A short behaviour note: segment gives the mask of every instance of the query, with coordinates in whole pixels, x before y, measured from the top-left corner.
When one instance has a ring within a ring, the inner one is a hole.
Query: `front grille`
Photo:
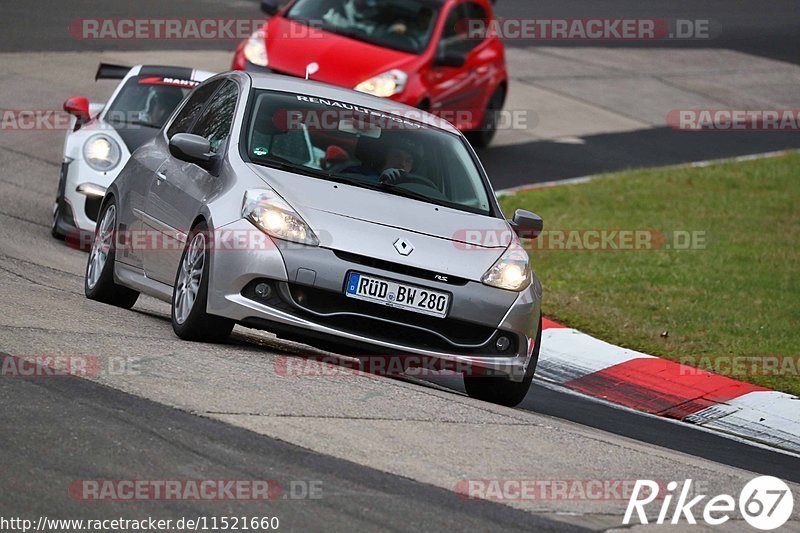
[[[364,334],[388,342],[434,350],[485,355],[509,355],[517,352],[517,335],[505,333],[512,343],[502,354],[493,347],[497,337],[504,334],[491,327],[455,319],[434,317],[354,299],[339,293],[289,283],[288,288],[292,304],[313,315],[312,321],[345,331]]]
[[[444,273],[431,271],[424,269],[374,258],[336,250],[333,252],[337,257],[345,261],[387,271],[431,281],[461,286],[466,285],[470,280],[457,277]]]
[[[264,279],[255,279],[242,289],[241,294],[249,299],[306,319],[314,323],[350,333],[414,348],[466,355],[497,356],[508,356],[516,354],[519,345],[517,335],[482,325],[455,319],[428,316],[346,297],[343,293]],[[498,351],[494,345],[500,336],[506,336],[511,342],[506,350]],[[243,321],[246,326],[264,329],[275,329],[256,320]],[[256,287],[261,284],[269,285],[268,291],[257,294]]]

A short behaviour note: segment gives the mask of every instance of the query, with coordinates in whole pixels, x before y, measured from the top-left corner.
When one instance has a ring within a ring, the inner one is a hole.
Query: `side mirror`
[[[521,209],[517,209],[514,214],[513,218],[510,222],[511,226],[520,238],[529,239],[536,239],[543,230],[543,219],[537,214]]]
[[[460,68],[464,66],[467,59],[465,55],[457,52],[449,51],[446,50],[437,54],[432,65],[445,67]]]
[[[76,96],[66,100],[63,105],[64,111],[76,117],[76,123],[75,128],[76,130],[90,120],[89,102],[87,98],[82,96]]]
[[[184,133],[177,133],[169,140],[169,150],[171,155],[180,160],[196,164],[201,167],[208,168],[214,163],[215,155],[211,150],[209,141],[205,138],[197,135]]]
[[[279,11],[283,4],[278,0],[261,0],[260,6],[263,13],[270,16],[275,15]]]

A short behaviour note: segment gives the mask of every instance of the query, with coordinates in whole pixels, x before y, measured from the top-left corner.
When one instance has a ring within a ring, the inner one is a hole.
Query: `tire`
[[[542,321],[540,316],[539,326],[531,361],[521,382],[515,382],[503,377],[464,376],[464,383],[467,394],[472,398],[510,407],[514,407],[521,403],[526,396],[530,388],[538,361],[542,332]]]
[[[469,132],[465,134],[472,145],[476,148],[487,148],[491,143],[497,131],[497,126],[498,114],[502,109],[505,97],[505,93],[503,87],[499,87],[493,94],[488,103],[480,126],[478,130]]]
[[[114,280],[114,271],[115,253],[114,238],[116,230],[116,206],[113,197],[104,207],[95,232],[95,236],[89,254],[84,281],[84,287],[86,298],[123,308],[130,309],[138,299],[139,292],[117,284]]]
[[[204,221],[194,227],[190,233],[176,273],[171,304],[171,318],[173,329],[176,335],[184,340],[202,342],[223,342],[230,334],[235,324],[232,320],[206,313],[209,277],[210,253],[207,243],[208,228]]]

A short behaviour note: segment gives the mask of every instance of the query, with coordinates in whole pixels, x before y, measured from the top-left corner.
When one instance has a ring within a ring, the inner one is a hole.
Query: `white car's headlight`
[[[266,48],[266,33],[262,27],[255,31],[249,38],[244,47],[243,52],[245,57],[249,62],[259,66],[265,67],[268,66],[268,58]]]
[[[276,238],[313,246],[319,246],[319,239],[298,213],[272,191],[264,190],[250,190],[245,193],[242,211],[242,216],[269,235]]]
[[[493,266],[486,272],[482,278],[482,283],[495,287],[519,292],[528,287],[531,281],[531,271],[529,265],[529,258],[527,253],[515,240]]]
[[[408,77],[406,73],[397,69],[393,69],[363,82],[356,86],[355,90],[381,97],[388,97],[400,93],[404,90]]]
[[[121,159],[121,150],[117,142],[109,136],[102,134],[98,134],[89,138],[84,145],[83,150],[84,159],[91,168],[103,172],[111,170],[117,166]]]

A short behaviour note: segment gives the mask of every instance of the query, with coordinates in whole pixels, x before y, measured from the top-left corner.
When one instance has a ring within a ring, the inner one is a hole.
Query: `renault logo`
[[[398,253],[404,256],[408,256],[413,252],[414,248],[412,244],[403,238],[399,238],[394,242],[394,246]]]

